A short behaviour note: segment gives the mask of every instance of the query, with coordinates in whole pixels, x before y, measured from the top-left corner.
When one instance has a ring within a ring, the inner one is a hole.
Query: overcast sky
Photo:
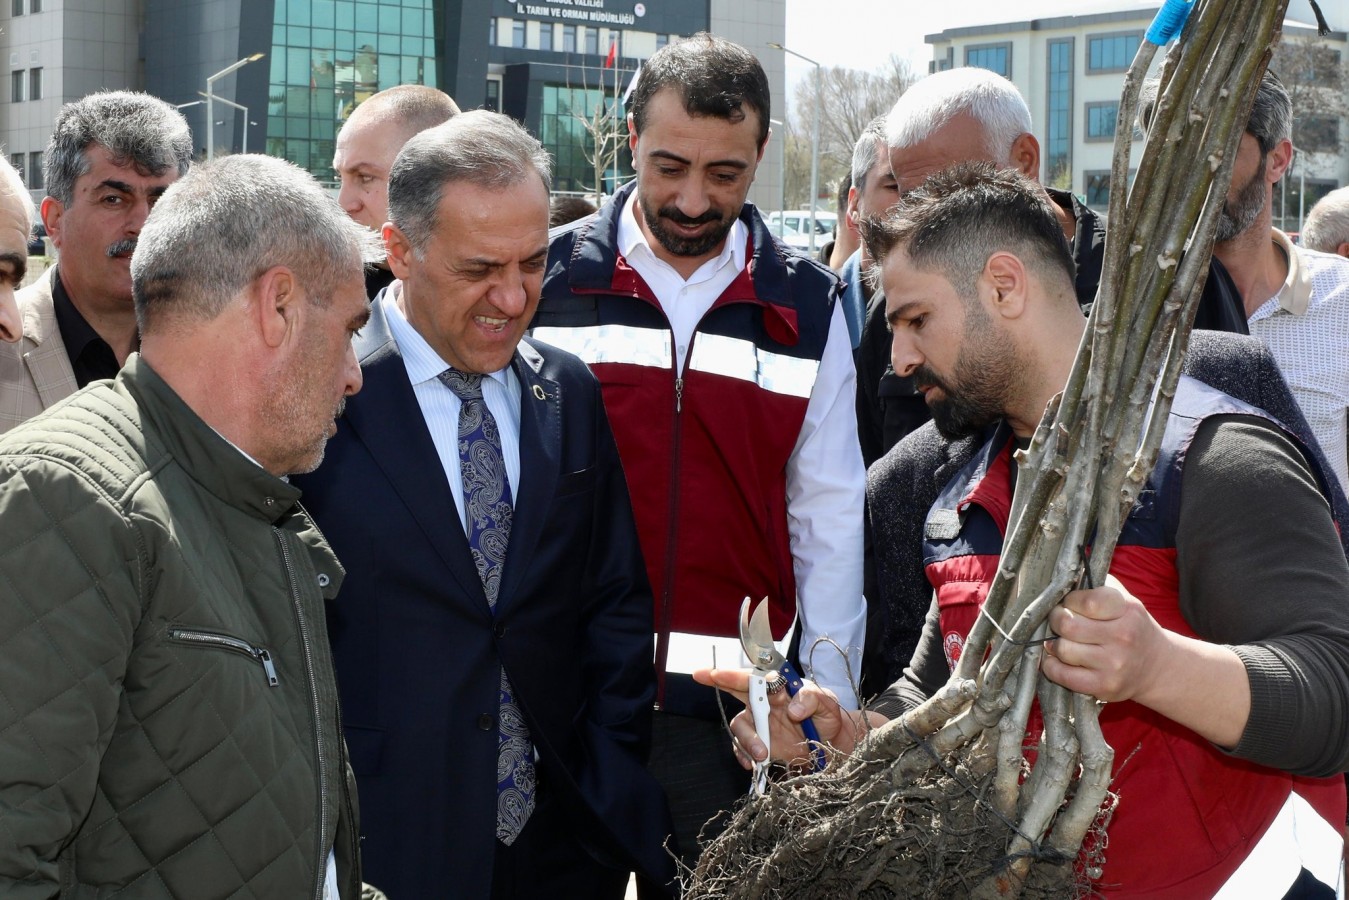
[[[1010,3],[1006,0],[786,0],[786,46],[826,66],[840,65],[863,70],[878,70],[892,52],[908,59],[916,74],[926,74],[932,48],[923,41],[925,36],[948,28],[1115,9],[1160,5],[1160,0],[1025,0]],[[787,64],[788,94],[792,95],[792,86],[811,71],[809,64],[789,56]],[[771,48],[756,52],[772,53]]]

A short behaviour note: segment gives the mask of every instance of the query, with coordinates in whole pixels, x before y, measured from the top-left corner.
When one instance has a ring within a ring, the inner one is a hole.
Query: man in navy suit
[[[548,248],[549,160],[540,144],[506,116],[475,110],[416,136],[402,149],[391,172],[385,241],[395,282],[379,296],[357,344],[366,390],[348,406],[321,470],[301,481],[306,504],[350,572],[328,612],[346,734],[362,805],[363,857],[368,877],[395,898],[621,897],[633,868],[665,884],[673,871],[660,842],[670,829],[664,796],[644,769],[654,688],[651,599],[624,479],[596,380],[576,357],[522,336],[538,302]]]

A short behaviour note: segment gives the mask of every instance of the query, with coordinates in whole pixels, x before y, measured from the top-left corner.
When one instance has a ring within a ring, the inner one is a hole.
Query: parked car
[[[770,229],[776,233],[777,224],[780,220],[785,225],[802,234],[809,235],[811,226],[811,210],[788,210],[769,213],[766,218]],[[820,246],[833,236],[838,216],[831,212],[816,211],[815,219],[816,247]]]
[[[768,228],[778,240],[790,247],[794,247],[807,255],[811,250],[811,236],[788,225],[770,224]],[[816,250],[826,242],[827,238],[816,235],[815,240]]]

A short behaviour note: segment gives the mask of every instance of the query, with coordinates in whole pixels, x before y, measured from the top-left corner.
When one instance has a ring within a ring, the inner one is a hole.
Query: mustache
[[[687,227],[692,227],[707,223],[720,221],[721,217],[715,210],[710,210],[697,217],[689,217],[673,206],[660,208],[659,213],[660,218],[669,219],[677,224]]]
[[[918,365],[910,376],[915,387],[928,387],[941,389],[946,394],[950,394],[948,387],[936,373],[925,365]]]
[[[137,238],[124,238],[109,246],[106,251],[106,255],[111,258],[133,253],[137,245]]]

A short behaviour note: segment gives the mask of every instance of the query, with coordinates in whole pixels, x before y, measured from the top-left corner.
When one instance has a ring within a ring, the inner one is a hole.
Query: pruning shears
[[[750,615],[751,599],[745,597],[740,612],[739,633],[742,647],[752,667],[749,688],[749,704],[756,731],[766,747],[770,747],[769,694],[786,688],[789,697],[794,697],[802,687],[802,678],[791,663],[777,649],[772,639],[766,597]],[[801,724],[804,735],[811,744],[814,772],[823,770],[826,763],[823,745],[812,719],[807,718]],[[767,787],[768,759],[761,763],[755,762],[753,769],[752,790],[756,796],[764,793]]]

